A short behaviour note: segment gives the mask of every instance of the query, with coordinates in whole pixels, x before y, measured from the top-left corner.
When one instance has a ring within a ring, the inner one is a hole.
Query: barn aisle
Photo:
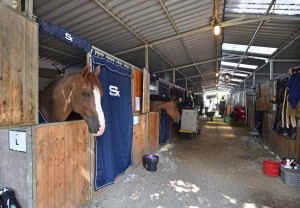
[[[273,178],[265,176],[262,172],[262,161],[266,159],[275,159],[274,155],[270,154],[267,150],[261,149],[260,146],[247,140],[247,129],[240,127],[233,127],[224,123],[219,118],[212,121],[206,121],[202,120],[202,126],[200,135],[190,140],[182,140],[178,139],[172,140],[158,152],[160,159],[157,172],[152,173],[147,171],[141,166],[132,172],[138,177],[129,182],[124,183],[129,174],[128,173],[117,180],[116,184],[108,187],[102,191],[97,201],[92,207],[117,208],[122,207],[135,208],[146,208],[151,207],[172,208],[187,207],[191,208],[204,207],[235,207],[252,208],[285,207],[293,208],[300,207],[300,187],[288,187],[278,178]]]

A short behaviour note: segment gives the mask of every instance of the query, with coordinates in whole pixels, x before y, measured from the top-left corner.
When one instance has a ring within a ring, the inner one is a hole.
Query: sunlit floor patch
[[[198,187],[194,184],[188,183],[189,182],[184,182],[180,180],[176,181],[170,181],[171,186],[176,190],[174,191],[176,191],[180,193],[185,192],[187,193],[190,192],[196,193],[201,189]]]

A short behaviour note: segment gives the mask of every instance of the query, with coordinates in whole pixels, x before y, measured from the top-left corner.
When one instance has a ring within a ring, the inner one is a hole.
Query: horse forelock
[[[96,87],[99,89],[101,96],[103,95],[103,90],[99,80],[94,74],[91,73],[90,72],[84,80],[84,87],[88,87],[89,86],[93,88]]]

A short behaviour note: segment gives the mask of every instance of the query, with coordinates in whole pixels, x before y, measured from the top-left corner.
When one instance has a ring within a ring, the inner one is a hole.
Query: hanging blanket
[[[160,123],[160,127],[159,144],[166,144],[166,143],[169,138],[170,117],[166,112],[166,111],[162,109],[161,112]],[[160,81],[159,82],[159,95],[164,97],[169,98],[169,85]]]
[[[286,137],[290,139],[295,139],[296,135],[297,129],[292,127],[291,123],[289,123],[288,127],[286,124],[289,117],[285,116],[286,114],[287,101],[286,97],[286,93],[285,91],[288,78],[284,78],[280,79],[277,79],[276,86],[276,99],[277,107],[275,116],[273,124],[271,129],[272,131],[277,133],[282,136]]]
[[[101,57],[95,56],[95,52],[93,50],[92,61],[93,70],[99,65],[101,65],[101,72],[98,78],[100,79],[103,89],[103,95],[101,102],[106,122],[106,128],[104,134],[101,136],[96,137],[95,146],[95,191],[108,185],[113,184],[115,179],[119,176],[125,173],[126,169],[133,164],[132,159],[132,149],[133,127],[132,99],[131,96],[131,79],[132,75],[131,68],[125,68],[123,64],[120,65],[116,62],[109,61],[105,56]]]

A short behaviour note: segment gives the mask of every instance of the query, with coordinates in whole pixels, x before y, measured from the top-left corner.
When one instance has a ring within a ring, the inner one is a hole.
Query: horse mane
[[[67,73],[63,75],[56,78],[51,82],[44,88],[44,92],[46,90],[48,90],[54,87],[55,86],[61,81],[68,76],[72,75],[73,74],[77,74],[73,72],[69,72],[71,73]]]
[[[166,97],[164,97],[157,95],[151,94],[150,96],[150,100],[153,101],[158,101],[167,102],[171,101],[171,99]]]
[[[60,76],[51,82],[45,87],[44,91],[49,90],[53,90],[54,86],[55,87],[62,81],[66,78],[72,76],[76,75],[80,75],[82,73],[80,72],[72,72],[68,73],[63,74],[65,75]],[[89,73],[84,81],[84,85],[85,84],[91,83],[96,84],[99,89],[102,95],[103,91],[102,87],[99,83],[97,79],[93,75],[92,77],[92,73]]]

